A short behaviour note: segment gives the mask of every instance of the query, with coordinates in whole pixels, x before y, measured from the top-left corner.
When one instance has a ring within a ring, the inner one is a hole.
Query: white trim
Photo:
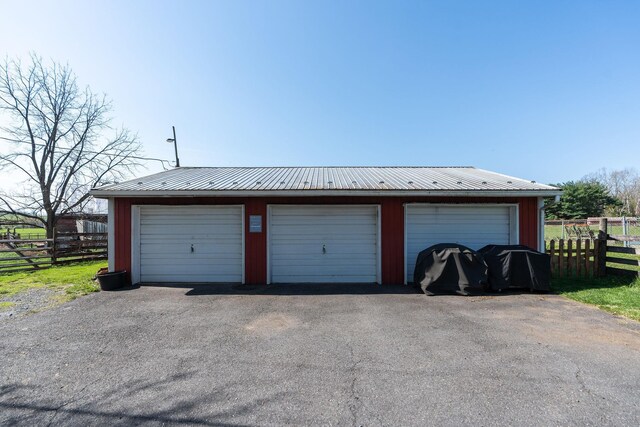
[[[108,271],[112,272],[115,271],[115,202],[113,198],[109,198],[108,201],[107,229],[108,236],[108,246],[107,250],[108,254]]]
[[[545,206],[543,197],[538,197],[538,246],[537,251],[544,253],[546,252],[545,235]]]
[[[140,282],[140,205],[132,205],[131,208],[131,276],[132,284],[136,284]]]
[[[520,236],[519,229],[520,231],[519,216],[519,203],[510,206],[510,244],[516,245],[520,243]]]
[[[266,234],[266,260],[267,266],[266,264],[267,272],[266,283],[267,285],[271,284],[271,254],[270,256],[271,248],[271,205],[267,205],[266,208],[267,213],[267,217],[265,221],[266,229],[267,227]]]
[[[245,284],[246,280],[245,273],[245,207],[244,203],[241,207],[241,240],[242,262],[242,273],[241,284]],[[221,206],[220,204],[215,206]]]
[[[509,236],[510,244],[520,244],[520,236],[519,231],[520,227],[519,220],[519,203],[439,203],[417,202],[409,202],[404,204],[404,278],[405,284],[408,284],[407,258],[408,254],[408,243],[407,220],[407,208],[410,206],[428,206],[459,207],[463,206],[492,207],[509,207],[509,221],[510,225]]]
[[[377,225],[377,257],[376,255],[377,261],[376,274],[377,284],[382,284],[382,249],[381,236],[382,232],[381,225],[382,214],[381,209],[381,205],[377,205],[377,219],[376,217]]]
[[[377,284],[381,284],[382,269],[381,240],[381,204],[375,204],[311,204],[307,203],[301,204],[279,204],[267,204],[267,247],[266,251],[267,263],[267,285],[271,284],[272,277],[271,258],[271,231],[272,207],[311,207],[315,206],[320,207],[376,207],[377,211],[377,215],[376,219],[377,223],[377,239],[376,276]]]
[[[478,202],[471,202],[458,203],[446,202],[442,203],[438,202],[408,202],[404,205],[422,205],[427,206],[432,205],[449,207],[448,206],[456,207],[457,206],[478,206],[499,207],[518,206],[518,203],[510,202],[503,203],[497,202],[486,203]]]
[[[120,190],[116,191],[102,190],[94,190],[89,193],[95,198],[123,197],[163,197],[167,196],[180,197],[278,197],[282,196],[297,197],[342,196],[395,196],[418,197],[432,196],[443,197],[550,197],[562,194],[561,190],[486,190],[479,189],[475,190],[288,190],[204,190],[149,190],[145,191],[137,190]]]

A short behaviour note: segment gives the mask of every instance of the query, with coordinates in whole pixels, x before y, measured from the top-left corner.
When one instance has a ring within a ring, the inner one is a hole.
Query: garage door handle
[[[194,253],[194,247],[192,243],[191,245],[191,249],[190,247],[191,253]]]
[[[322,253],[325,254],[326,254],[326,248],[324,244],[323,243],[322,249]]]

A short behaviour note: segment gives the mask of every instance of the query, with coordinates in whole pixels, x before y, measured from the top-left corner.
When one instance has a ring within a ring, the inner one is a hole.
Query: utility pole
[[[175,154],[176,163],[176,167],[180,167],[179,156],[178,158],[177,141],[175,127],[176,126],[172,126],[173,134],[173,138],[169,138],[168,137],[167,142],[172,143],[174,144]]]

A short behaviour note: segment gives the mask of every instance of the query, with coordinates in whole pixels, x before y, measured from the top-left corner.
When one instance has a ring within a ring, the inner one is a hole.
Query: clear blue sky
[[[30,51],[71,65],[82,83],[113,98],[115,122],[138,132],[147,156],[173,159],[172,146],[164,142],[176,125],[182,164],[210,166],[253,165],[471,165],[542,182],[570,181],[601,168],[640,167],[640,1],[631,1],[355,1],[27,1],[1,0],[0,53],[25,58]],[[154,165],[143,175],[159,169]]]

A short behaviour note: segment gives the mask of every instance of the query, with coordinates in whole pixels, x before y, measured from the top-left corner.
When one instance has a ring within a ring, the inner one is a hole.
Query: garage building
[[[543,197],[560,195],[555,187],[470,167],[182,167],[145,177],[101,187],[91,191],[95,197],[108,199],[109,269],[129,271],[133,283],[244,283],[248,284],[334,282],[400,284],[412,281],[413,264],[419,251],[435,243],[457,243],[477,249],[487,244],[523,244],[537,249],[543,245]]]

